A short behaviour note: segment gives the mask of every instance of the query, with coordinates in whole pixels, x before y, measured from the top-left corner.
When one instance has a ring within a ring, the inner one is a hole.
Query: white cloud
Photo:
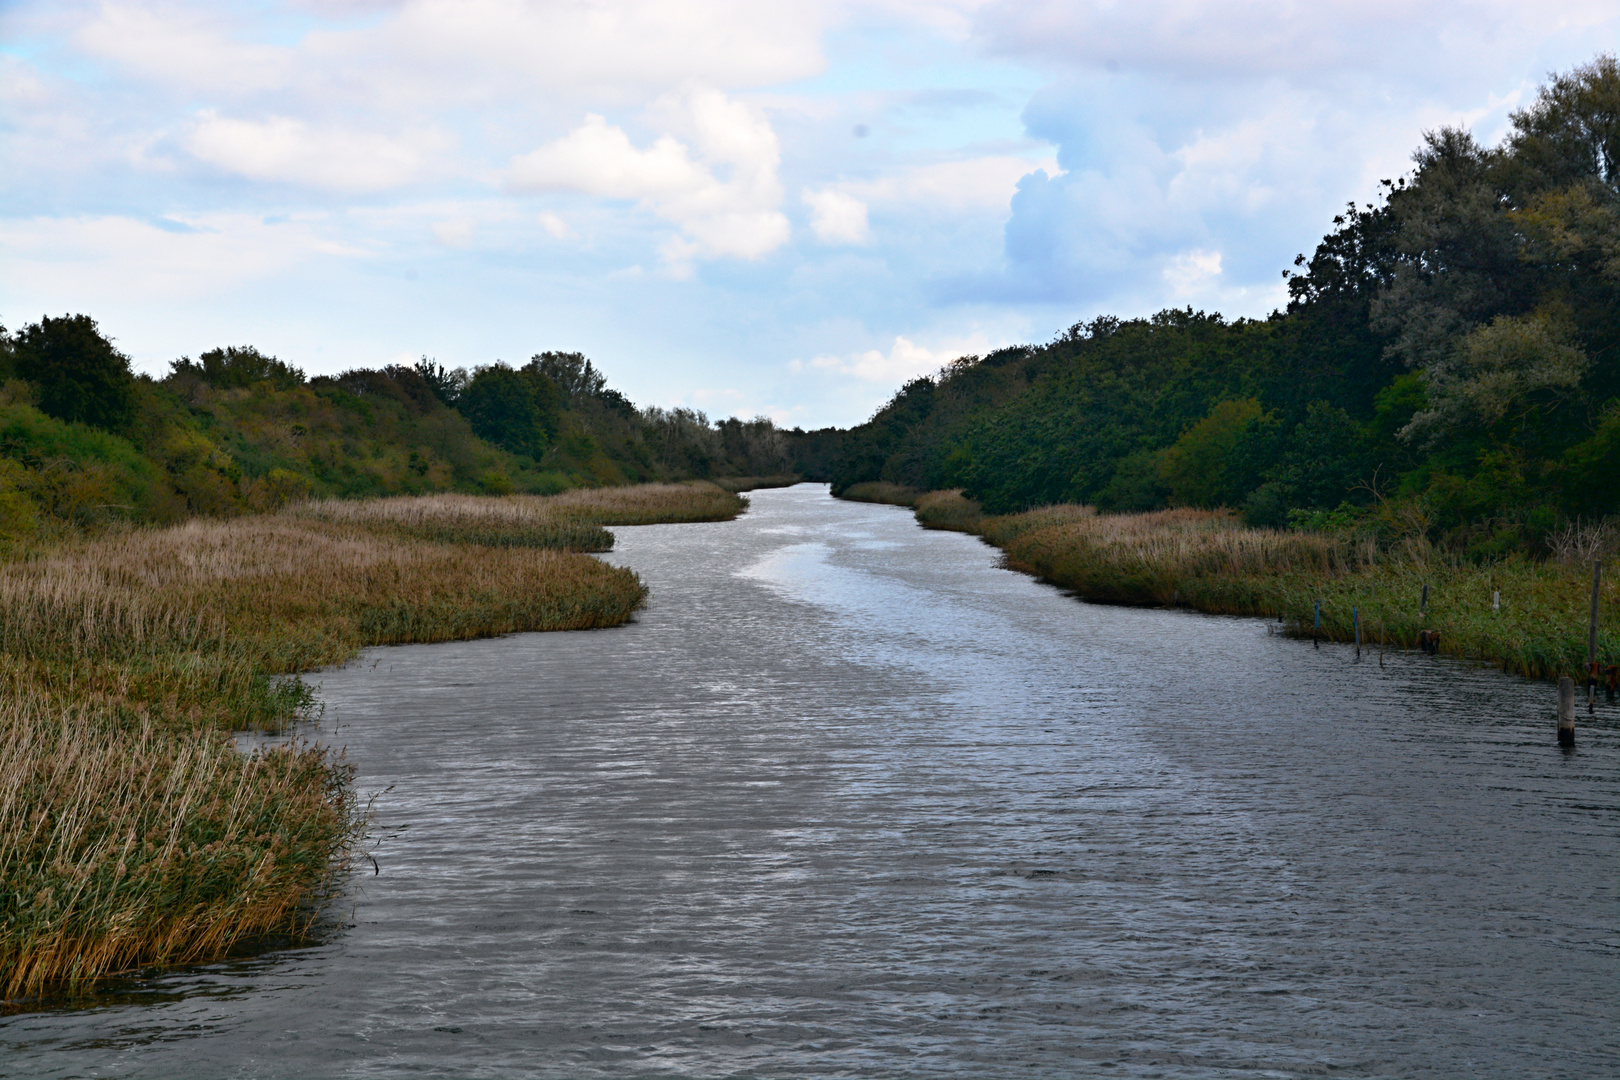
[[[17,57],[0,53],[0,102],[4,102],[7,109],[20,111],[37,108],[47,102],[49,97],[35,69]]]
[[[1056,66],[1145,71],[1183,81],[1213,77],[1255,80],[1278,75],[1311,82],[1334,80],[1353,70],[1396,70],[1406,85],[1431,79],[1443,84],[1454,71],[1471,68],[1477,75],[1483,55],[1522,52],[1526,43],[1557,33],[1577,34],[1615,21],[1615,6],[1605,0],[1544,0],[1530,5],[1518,0],[1323,0],[1309,5],[1290,0],[1168,0],[1164,2],[1079,4],[1063,0],[1002,0],[979,9],[974,22],[978,37],[1001,53],[1040,58]]]
[[[757,86],[815,74],[825,65],[820,48],[820,33],[840,13],[812,0],[786,0],[766,6],[742,0],[598,0],[592,3],[520,0],[415,0],[402,6],[398,17],[375,27],[331,35],[310,46],[364,61],[368,57],[413,63],[422,68],[422,78],[460,99],[541,86],[554,96],[640,100],[669,87],[700,80],[710,85]]]
[[[437,242],[447,247],[459,249],[471,248],[476,238],[477,223],[473,220],[466,217],[433,223],[431,230]]]
[[[160,11],[131,4],[107,3],[98,7],[96,16],[81,27],[74,37],[79,47],[89,55],[111,61],[131,73],[153,82],[233,94],[281,88],[293,78],[299,64],[296,50],[284,46],[242,43],[231,36],[230,27],[217,17],[217,9],[206,7],[193,13],[174,6]]]
[[[781,246],[791,235],[791,225],[779,209],[784,194],[777,176],[780,153],[775,133],[762,115],[712,89],[657,101],[650,112],[667,130],[644,149],[637,148],[623,129],[592,113],[571,133],[513,160],[505,176],[508,188],[521,192],[571,190],[598,197],[634,201],[681,228],[686,237],[665,249],[672,265],[685,265],[699,255],[757,259]],[[669,128],[683,129],[690,143],[679,141]]]
[[[324,222],[309,219],[270,223],[256,215],[230,213],[183,216],[152,222],[119,216],[45,217],[0,221],[0,248],[5,249],[12,307],[26,309],[43,297],[56,306],[67,296],[79,310],[126,303],[132,297],[171,301],[219,295],[321,257],[361,258],[367,252],[323,235]]]
[[[584,124],[566,136],[512,161],[507,184],[519,191],[571,189],[598,196],[625,199],[655,199],[677,197],[715,184],[714,178],[691,157],[687,147],[667,135],[655,141],[647,150],[637,150],[621,128],[609,125],[603,116],[587,115]]]
[[[1193,250],[1174,256],[1163,271],[1162,276],[1177,298],[1199,293],[1207,289],[1211,283],[1219,279],[1222,273],[1222,256],[1220,252]]]
[[[1036,160],[1014,155],[989,155],[909,167],[874,180],[839,184],[838,189],[872,204],[910,207],[922,205],[952,213],[977,210],[1005,210],[1023,177],[1041,169],[1054,178],[1063,172],[1054,158]]]
[[[549,211],[539,214],[537,220],[549,235],[558,240],[567,240],[573,236],[573,232],[565,221],[558,215]]]
[[[933,348],[923,346],[904,336],[896,336],[888,352],[872,349],[841,357],[828,355],[815,357],[807,364],[790,365],[794,371],[802,371],[806,368],[852,376],[865,381],[897,384],[917,377],[934,373],[947,363],[962,356],[989,352],[992,347],[984,335],[976,334],[966,338],[947,340]]]
[[[335,127],[317,128],[291,117],[273,117],[264,121],[238,120],[207,111],[200,114],[185,142],[191,155],[224,171],[252,180],[284,183],[349,192],[379,191],[408,183],[424,171],[428,154],[443,148],[445,140],[426,133],[406,138],[393,138]]]
[[[590,3],[547,0],[301,0],[300,5],[328,24],[279,21],[275,5],[186,4],[182,0],[161,5],[113,2],[97,5],[72,35],[81,50],[151,83],[216,96],[271,92],[325,106],[383,107],[532,101],[541,90],[545,99],[641,101],[658,92],[694,80],[729,86],[756,86],[817,74],[823,67],[820,32],[843,13],[834,6],[803,0],[761,5],[741,0],[596,0]],[[286,44],[253,43],[271,25]]]
[[[813,213],[812,230],[823,243],[863,245],[870,241],[866,204],[852,195],[832,189],[814,191],[806,189],[801,196]]]

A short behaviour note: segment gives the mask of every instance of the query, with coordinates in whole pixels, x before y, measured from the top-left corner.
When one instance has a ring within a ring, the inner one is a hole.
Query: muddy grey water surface
[[[903,510],[831,501],[820,486],[754,493],[751,512],[733,523],[619,529],[611,560],[636,569],[652,592],[635,624],[615,630],[370,650],[354,665],[321,675],[325,740],[345,746],[375,804],[382,847],[318,943],[129,984],[95,1005],[0,1018],[0,1074],[17,1077],[723,1076],[727,1075],[1614,1076],[1620,1073],[1620,738],[1613,712],[1582,725],[1574,753],[1555,748],[1550,688],[1405,652],[1355,663],[1350,649],[1271,636],[1262,621],[1089,605],[998,566],[997,552],[966,536],[921,531]]]

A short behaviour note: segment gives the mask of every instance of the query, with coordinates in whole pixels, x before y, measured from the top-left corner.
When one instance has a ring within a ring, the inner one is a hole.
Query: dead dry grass
[[[1096,599],[1128,603],[1170,603],[1190,578],[1267,576],[1303,572],[1334,578],[1359,571],[1378,562],[1377,546],[1371,539],[1355,540],[1321,534],[1242,527],[1223,511],[1175,509],[1139,514],[1096,514],[1090,507],[1056,506],[981,522],[981,535],[1006,551],[1010,563],[1048,578],[1074,584]]]
[[[603,526],[731,520],[747,506],[745,500],[715,484],[696,482],[576,490],[552,496],[481,496],[442,494],[349,501],[319,500],[296,505],[283,512],[286,516],[324,521],[434,541],[501,547],[531,547],[589,551],[610,550],[613,536]]]

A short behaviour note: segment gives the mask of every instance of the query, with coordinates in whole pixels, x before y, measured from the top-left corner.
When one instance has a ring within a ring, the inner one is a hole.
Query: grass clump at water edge
[[[71,992],[87,988],[109,972],[218,958],[246,939],[273,933],[299,934],[317,916],[320,896],[345,868],[358,815],[347,763],[318,748],[291,744],[242,755],[224,732],[176,731],[149,721],[121,727],[104,717],[62,716],[46,697],[30,696],[0,705],[0,912],[0,967],[5,997],[15,1002],[47,989]]]

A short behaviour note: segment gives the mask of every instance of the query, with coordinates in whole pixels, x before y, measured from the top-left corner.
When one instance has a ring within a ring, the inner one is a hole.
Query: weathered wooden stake
[[[1356,659],[1359,660],[1361,656],[1361,634],[1359,620],[1358,608],[1353,606],[1352,611],[1355,636],[1356,654]]]
[[[1568,675],[1560,678],[1558,688],[1558,714],[1557,741],[1560,746],[1574,746],[1575,693],[1573,680]]]
[[[1593,564],[1592,585],[1590,607],[1587,662],[1589,675],[1587,681],[1589,713],[1595,713],[1596,662],[1601,574],[1602,561],[1595,559]]]
[[[1313,629],[1313,647],[1319,649],[1319,639],[1321,608],[1321,598],[1315,599],[1315,619]]]
[[[1500,591],[1495,591],[1493,594],[1493,604],[1492,608],[1493,612],[1500,612]]]

